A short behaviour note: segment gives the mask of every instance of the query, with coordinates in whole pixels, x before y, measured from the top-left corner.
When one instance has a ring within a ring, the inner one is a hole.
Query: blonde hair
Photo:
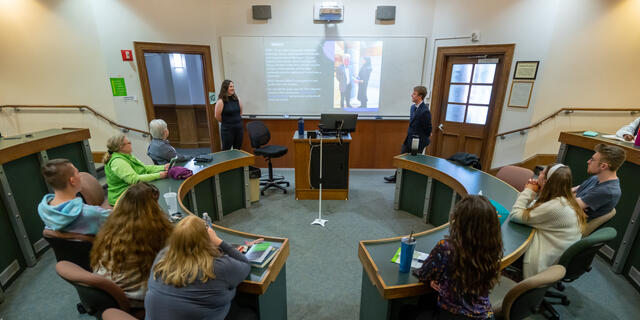
[[[165,284],[171,285],[177,287],[184,287],[198,279],[204,283],[211,279],[215,279],[214,266],[214,260],[223,254],[215,246],[209,237],[205,222],[197,216],[190,215],[178,223],[168,241],[168,248],[164,256],[158,261],[153,270],[153,279],[160,277]]]
[[[107,140],[107,152],[104,154],[103,159],[103,163],[106,165],[109,161],[111,158],[112,153],[117,152],[120,150],[120,149],[124,144],[125,135],[122,132],[111,137]]]
[[[523,215],[524,221],[528,220],[530,216],[530,212],[544,203],[558,197],[562,197],[566,198],[570,205],[574,210],[578,219],[579,225],[583,229],[586,225],[587,221],[587,217],[583,210],[580,207],[574,195],[571,190],[572,186],[572,178],[571,169],[567,166],[558,167],[553,171],[551,176],[549,176],[549,170],[557,164],[552,164],[547,166],[544,170],[547,180],[540,192],[538,199],[533,206],[524,210]]]

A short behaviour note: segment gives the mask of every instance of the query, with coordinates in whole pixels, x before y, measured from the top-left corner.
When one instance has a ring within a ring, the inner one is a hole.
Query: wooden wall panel
[[[357,123],[356,132],[352,134],[352,141],[350,147],[350,168],[393,168],[392,160],[394,156],[399,154],[407,132],[408,120],[359,120]],[[283,157],[271,160],[275,168],[294,168],[293,135],[297,128],[297,119],[266,119],[262,120],[269,129],[271,134],[270,144],[282,145],[287,147],[290,151]],[[255,120],[244,119],[245,131],[242,150],[253,152],[246,129],[246,123]],[[320,120],[305,120],[305,130],[315,130]],[[261,157],[256,157],[255,167],[267,167],[266,161]]]

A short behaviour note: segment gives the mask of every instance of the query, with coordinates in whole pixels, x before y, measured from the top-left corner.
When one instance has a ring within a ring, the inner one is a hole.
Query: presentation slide
[[[408,115],[412,88],[422,82],[426,38],[352,38],[330,39],[315,37],[222,37],[223,64],[225,78],[234,81],[239,98],[243,101],[244,113],[248,115],[318,115],[322,113],[360,113],[364,115]]]

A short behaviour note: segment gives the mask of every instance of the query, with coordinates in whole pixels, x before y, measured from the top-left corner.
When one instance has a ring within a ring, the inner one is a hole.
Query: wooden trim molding
[[[197,54],[202,56],[204,77],[203,77],[205,89],[205,105],[207,112],[207,117],[209,130],[210,146],[212,152],[221,151],[221,143],[219,133],[219,125],[213,114],[214,113],[213,106],[209,104],[208,92],[216,92],[213,74],[212,59],[210,45],[172,44],[166,43],[134,42],[134,43],[134,48],[136,59],[146,112],[148,123],[155,118],[155,113],[144,55],[144,53],[173,53],[177,52],[185,54]]]
[[[529,169],[534,170],[536,166],[541,165],[546,165],[555,162],[558,154],[536,154],[520,162],[516,163],[510,164],[512,166],[516,166]],[[488,173],[495,176],[497,173],[503,166],[487,170]]]
[[[446,70],[447,57],[478,55],[501,55],[503,59],[501,69],[495,72],[500,72],[500,83],[496,84],[496,97],[493,110],[490,110],[490,118],[487,122],[489,127],[484,138],[485,144],[484,148],[485,154],[481,160],[482,167],[488,168],[492,162],[496,142],[494,138],[497,132],[499,125],[503,108],[515,46],[515,44],[504,44],[500,45],[458,46],[442,47],[438,47],[437,56],[435,64],[435,75],[433,83],[431,106],[432,119],[440,119],[440,107],[446,98],[444,97],[445,79],[445,72],[439,70]],[[427,154],[434,155],[435,151],[435,147],[438,143],[438,135],[434,133],[432,142],[427,150]],[[438,127],[436,123],[434,130]]]
[[[33,154],[60,146],[82,141],[87,140],[91,137],[88,129],[64,128],[62,130],[68,130],[68,132],[34,139],[27,142],[18,144],[4,148],[0,150],[0,164],[4,164],[31,154]]]

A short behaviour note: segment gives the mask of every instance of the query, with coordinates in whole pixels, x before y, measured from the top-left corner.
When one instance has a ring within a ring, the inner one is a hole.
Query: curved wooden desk
[[[179,211],[183,217],[190,214],[196,214],[200,217],[203,212],[208,212],[212,219],[219,220],[225,215],[242,208],[249,206],[248,175],[248,166],[254,164],[254,155],[240,150],[229,150],[212,154],[214,161],[201,165],[197,164],[192,160],[181,165],[193,171],[194,175],[184,180],[162,179],[153,182],[162,195],[170,190],[178,193]],[[272,243],[279,249],[273,259],[266,267],[261,269],[252,267],[248,278],[242,282],[238,288],[237,298],[257,308],[261,319],[286,319],[286,276],[285,265],[289,252],[289,240],[285,238],[271,237],[238,231],[214,224],[213,227],[218,235],[227,243],[240,244],[247,240],[262,238]],[[161,195],[160,205],[166,212],[168,208]]]
[[[422,207],[417,208],[418,213],[422,213],[426,221],[448,219],[450,210],[459,196],[482,193],[483,195],[500,203],[509,210],[515,202],[518,191],[506,183],[487,173],[468,167],[464,167],[443,159],[430,156],[405,154],[394,157],[394,164],[399,168],[396,189],[396,208],[416,211],[416,203],[422,203]],[[358,255],[363,267],[362,292],[361,296],[360,319],[393,319],[397,317],[398,306],[411,298],[427,292],[431,289],[410,273],[399,273],[399,265],[389,261],[400,245],[400,237],[363,241],[359,242]],[[526,251],[535,231],[527,226],[511,223],[508,218],[501,226],[504,249],[504,257],[501,263],[502,268],[512,263]],[[429,252],[448,232],[448,221],[433,229],[415,235],[417,240],[416,251]],[[443,186],[434,186],[436,182]]]

